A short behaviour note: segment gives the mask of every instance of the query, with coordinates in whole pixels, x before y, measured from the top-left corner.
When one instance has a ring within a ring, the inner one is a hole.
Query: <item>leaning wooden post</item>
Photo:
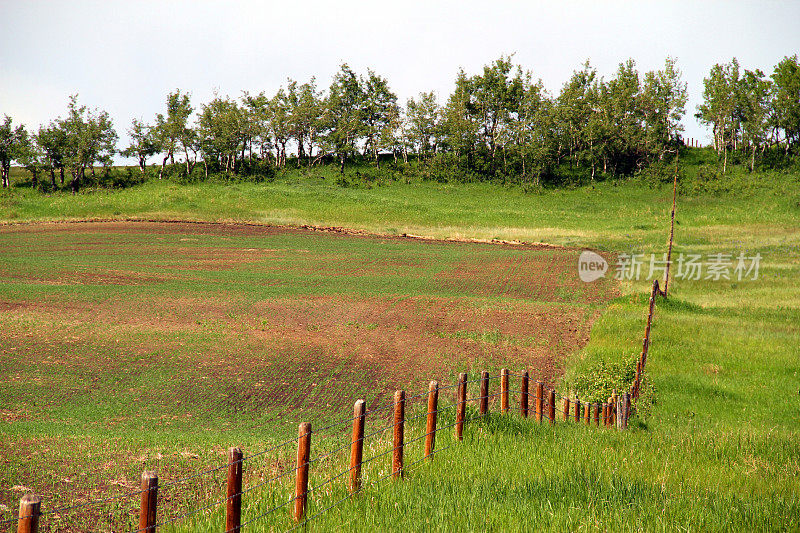
[[[460,373],[458,377],[457,389],[456,422],[455,430],[456,436],[459,441],[463,439],[463,427],[465,415],[467,384],[467,373]]]
[[[505,368],[501,370],[501,412],[504,414],[508,412],[509,406],[509,370]]]
[[[479,414],[484,415],[488,413],[489,387],[489,371],[482,371],[481,374],[480,391]]]
[[[305,513],[307,501],[307,494],[309,475],[309,467],[311,440],[311,424],[306,422],[299,424],[297,457],[296,460],[296,477],[294,507],[294,520],[300,522],[303,518]]]
[[[39,518],[41,514],[41,499],[38,495],[32,494],[26,494],[20,499],[19,516],[17,527],[17,533],[38,533]]]
[[[526,418],[528,417],[528,407],[529,403],[528,399],[529,389],[529,375],[527,370],[524,370],[522,376],[521,380],[520,399],[520,407],[521,415]]]
[[[555,411],[556,395],[554,389],[549,389],[548,413],[548,417],[551,424],[554,424],[555,420]]]
[[[394,422],[393,443],[392,476],[396,479],[402,478],[403,474],[403,458],[404,434],[405,391],[399,390],[394,393]]]
[[[435,436],[437,420],[438,400],[438,381],[431,381],[429,385],[427,422],[426,427],[426,435],[424,457],[432,459],[435,446]]]
[[[351,441],[350,468],[350,480],[349,487],[351,495],[361,489],[361,467],[363,454],[364,434],[366,403],[364,399],[359,399],[354,403],[353,421]]]
[[[146,471],[142,473],[141,482],[140,516],[138,531],[145,532],[154,532],[156,523],[157,507],[158,475],[154,472],[150,471]]]
[[[541,423],[543,416],[543,384],[540,380],[536,382],[535,397],[535,416],[537,421]]]
[[[570,402],[569,398],[565,397],[562,400],[562,415],[564,422],[568,421],[569,418]]]
[[[243,459],[243,453],[241,449],[236,447],[230,447],[228,454],[229,461],[227,479],[226,532],[239,532],[241,523],[242,485]]]

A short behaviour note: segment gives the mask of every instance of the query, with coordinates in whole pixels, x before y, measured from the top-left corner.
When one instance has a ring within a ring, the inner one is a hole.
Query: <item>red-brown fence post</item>
[[[227,492],[226,509],[226,533],[240,531],[241,522],[242,486],[243,460],[243,453],[241,449],[237,447],[230,447],[228,454]]]
[[[460,373],[458,378],[457,387],[456,423],[455,430],[456,436],[459,441],[463,439],[463,429],[466,405],[467,379],[467,373]]]
[[[595,426],[599,426],[600,418],[600,404],[596,402],[594,403],[593,404],[593,412],[594,424]]]
[[[38,533],[39,520],[41,513],[41,499],[38,495],[32,494],[26,494],[20,499],[20,503],[17,527],[17,533]]]
[[[306,422],[299,424],[297,457],[296,460],[296,479],[295,490],[294,511],[293,515],[295,521],[300,522],[303,518],[306,510],[309,474],[309,466],[311,442],[311,424]]]
[[[509,408],[509,370],[505,368],[501,370],[501,413],[506,414]]]
[[[141,484],[140,516],[138,532],[154,532],[156,523],[157,507],[158,475],[154,472],[150,471],[146,471],[142,473]]]
[[[435,446],[435,437],[437,420],[438,400],[438,381],[431,381],[429,385],[427,422],[426,427],[426,435],[424,457],[427,458],[433,459],[433,455]]]
[[[536,420],[541,423],[543,416],[543,405],[544,399],[543,384],[540,380],[536,382],[535,397],[535,412]]]
[[[481,374],[480,391],[479,414],[484,415],[488,413],[489,387],[489,371],[482,371]]]
[[[583,402],[584,410],[583,414],[584,418],[584,424],[588,426],[589,424],[590,426],[591,418],[591,406],[592,404],[588,402]]]
[[[574,408],[574,421],[576,424],[580,422],[580,417],[581,403],[578,399],[577,396],[573,402]]]
[[[563,419],[565,422],[569,420],[570,400],[566,397],[565,396],[562,400],[562,415]]]
[[[528,409],[529,403],[528,399],[529,391],[529,375],[526,369],[522,374],[521,382],[520,397],[520,410],[523,417],[528,418]]]
[[[405,400],[405,391],[399,390],[394,393],[394,408],[393,455],[392,466],[393,478],[397,479],[403,477],[403,458],[404,436]]]
[[[361,467],[363,454],[364,434],[366,403],[364,399],[359,399],[354,403],[352,434],[351,439],[350,470],[350,480],[349,487],[351,495],[361,489]]]
[[[548,417],[551,424],[554,424],[555,420],[555,411],[556,395],[554,389],[549,390],[548,413]]]

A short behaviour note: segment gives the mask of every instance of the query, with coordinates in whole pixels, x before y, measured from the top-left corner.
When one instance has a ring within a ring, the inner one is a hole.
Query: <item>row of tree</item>
[[[751,171],[755,165],[756,155],[782,143],[786,154],[800,146],[800,66],[797,55],[785,58],[776,65],[770,79],[760,70],[741,70],[738,60],[734,58],[728,64],[716,64],[704,80],[703,104],[698,107],[697,118],[712,128],[715,148],[723,160],[723,173],[726,169],[729,149],[749,152]]]
[[[556,96],[547,93],[541,81],[504,56],[474,75],[458,72],[453,92],[442,106],[433,92],[421,93],[401,106],[387,79],[370,70],[360,76],[344,63],[325,91],[319,90],[314,79],[302,84],[291,80],[274,95],[244,93],[238,98],[217,95],[196,110],[188,93],[177,90],[168,95],[165,110],[149,122],[135,119],[128,130],[130,144],[118,153],[136,159],[143,174],[153,157],[160,156],[159,178],[170,163],[190,176],[201,163],[206,176],[211,172],[246,174],[287,165],[287,151],[293,151],[298,165],[313,165],[323,160],[335,160],[343,173],[347,159],[358,157],[380,164],[381,156],[408,161],[409,155],[429,166],[445,167],[477,179],[513,179],[534,182],[567,166],[595,177],[596,173],[627,174],[678,152],[688,91],[674,60],[667,59],[662,69],[639,74],[633,59],[621,64],[610,79],[601,78],[588,62],[575,71]],[[715,144],[727,166],[727,151],[747,148],[754,166],[756,153],[781,143],[788,154],[800,143],[800,69],[796,55],[779,62],[770,80],[759,70],[740,73],[737,59],[726,65],[715,65],[705,80],[704,100],[696,116],[713,128]],[[48,172],[53,188],[69,174],[72,191],[77,191],[87,171],[112,165],[118,138],[108,113],[79,105],[76,96],[71,96],[66,115],[31,133],[6,117],[0,128],[0,163],[5,188],[12,160],[29,169],[36,184]]]

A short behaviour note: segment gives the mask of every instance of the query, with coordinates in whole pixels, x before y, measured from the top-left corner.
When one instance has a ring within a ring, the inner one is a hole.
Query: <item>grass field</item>
[[[264,329],[283,339],[263,302],[306,301],[321,298],[357,300],[370,308],[363,316],[374,316],[380,302],[405,293],[412,302],[456,302],[476,315],[486,307],[513,302],[511,313],[575,314],[576,324],[586,324],[593,311],[605,309],[593,326],[588,344],[565,363],[566,380],[595,373],[600,365],[629,357],[641,348],[648,280],[614,283],[621,296],[604,306],[605,290],[587,305],[585,287],[566,283],[567,260],[553,273],[558,281],[542,293],[533,293],[543,282],[529,280],[538,257],[560,254],[552,249],[520,250],[493,245],[446,245],[396,239],[368,239],[326,234],[270,236],[285,242],[267,245],[250,236],[191,235],[193,248],[209,247],[211,254],[184,254],[186,236],[120,235],[112,231],[66,230],[72,253],[53,244],[57,230],[24,236],[26,225],[3,229],[3,363],[5,370],[3,441],[3,484],[20,484],[61,475],[79,480],[88,454],[114,458],[109,469],[123,486],[155,460],[166,477],[221,460],[227,444],[258,447],[273,426],[268,405],[238,414],[217,390],[197,394],[197,378],[210,374],[228,379],[224,366],[191,366],[188,355],[210,348],[251,356],[259,340],[257,315],[270,317]],[[308,525],[315,530],[532,530],[796,530],[800,528],[800,290],[800,210],[797,176],[784,176],[744,194],[696,195],[679,199],[675,253],[761,253],[759,280],[673,280],[669,301],[658,302],[648,369],[657,395],[651,415],[626,433],[564,426],[549,427],[496,417],[467,429],[465,444],[448,449],[430,464],[418,464],[403,483],[386,483],[317,517]],[[6,221],[98,217],[243,221],[341,226],[387,234],[513,239],[599,248],[611,252],[662,252],[667,238],[670,191],[612,182],[533,195],[492,185],[395,184],[372,189],[340,189],[322,179],[300,178],[263,184],[177,186],[156,182],[123,191],[44,197],[22,189],[1,196],[0,217]],[[474,330],[459,329],[440,308],[438,329],[426,326],[423,346],[433,354],[440,345],[469,356],[463,360],[420,358],[432,374],[492,366],[559,345],[558,338],[503,330],[509,320],[500,316]],[[312,307],[324,329],[335,331],[331,345],[356,336],[358,343],[385,348],[385,339],[406,333],[428,313],[418,307],[393,308],[386,321],[339,315],[339,306]],[[132,403],[153,380],[173,384],[176,367],[193,386],[182,401],[212,409],[199,422],[183,420],[168,394],[155,389],[151,411]],[[516,269],[521,281],[498,290],[480,270],[464,270],[464,261],[487,264],[474,246],[500,265],[511,256],[532,257],[532,270]],[[318,257],[318,272],[298,257],[235,257],[223,249],[308,249]],[[245,502],[245,518],[259,515],[281,494],[266,493]],[[311,514],[336,501],[344,489],[342,483],[311,499]],[[428,276],[412,276],[393,262],[398,256],[415,258]],[[220,522],[219,513],[187,521],[183,530],[205,530]],[[382,391],[410,383],[413,374],[393,370]],[[45,373],[24,368],[33,353],[52,360]],[[32,405],[35,390],[54,390],[51,405]],[[285,513],[261,524],[278,531],[291,526]],[[175,499],[214,497],[197,484]],[[61,389],[82,366],[81,390]],[[85,473],[97,492],[106,470]],[[468,272],[446,283],[431,272]],[[253,281],[264,276],[288,282],[256,287]],[[291,338],[282,367],[294,368]],[[150,429],[141,420],[163,415],[165,419]],[[2,496],[11,506],[20,493],[11,489]],[[122,456],[136,458],[127,469],[117,466]],[[116,408],[129,417],[109,425]],[[390,331],[403,315],[409,329]],[[135,364],[147,370],[139,376],[125,372]],[[324,394],[308,404],[323,410]],[[210,314],[195,300],[212,301]],[[378,469],[366,473],[369,481],[382,475]],[[219,268],[226,260],[238,264],[234,269]],[[263,267],[284,260],[280,271]],[[27,408],[41,420],[21,417]],[[179,269],[183,260],[195,265],[188,271]],[[248,479],[266,475],[256,467]],[[87,382],[98,377],[97,394]],[[61,463],[40,459],[63,456]],[[233,296],[219,299],[219,288]],[[255,376],[240,376],[255,386]],[[82,407],[69,403],[83,396]]]

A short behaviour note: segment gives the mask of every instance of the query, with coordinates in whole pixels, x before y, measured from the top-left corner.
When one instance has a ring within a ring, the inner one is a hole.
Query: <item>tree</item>
[[[731,62],[725,65],[715,64],[712,68],[708,77],[704,79],[703,103],[698,108],[697,117],[704,123],[712,126],[713,130],[715,147],[718,153],[723,153],[723,174],[726,170],[728,146],[732,145],[735,149],[739,125],[736,114],[737,108],[737,96],[739,89],[739,64],[737,59],[733,58]]]
[[[276,94],[270,101],[268,107],[268,121],[275,145],[277,166],[282,169],[286,164],[286,147],[292,135],[292,127],[290,113],[290,105],[285,90],[281,87]]]
[[[72,176],[71,187],[73,193],[77,193],[87,168],[91,169],[94,175],[94,163],[100,163],[108,169],[112,163],[112,157],[116,151],[115,147],[118,136],[115,131],[110,117],[107,112],[96,109],[90,111],[86,106],[78,105],[77,95],[72,95],[69,100],[67,117],[59,122],[59,127],[64,130],[65,138],[65,149],[64,164],[71,172]]]
[[[189,152],[194,146],[194,133],[188,125],[189,118],[194,110],[190,102],[190,94],[181,94],[181,90],[177,89],[167,95],[167,115],[157,114],[154,129],[154,138],[158,147],[158,151],[164,155],[159,173],[159,179],[162,178],[164,169],[168,160],[173,164],[175,151],[183,148],[186,157],[187,173],[190,173],[193,165],[189,163]]]
[[[13,127],[11,117],[5,114],[3,123],[0,126],[0,171],[2,178],[2,188],[10,188],[10,167],[12,162],[23,156],[28,142],[28,135],[24,125]]]
[[[253,160],[254,146],[258,146],[259,157],[262,159],[267,158],[272,147],[270,134],[269,111],[269,99],[262,90],[258,95],[252,96],[246,91],[241,98],[242,104],[241,110],[243,123],[243,133],[244,137],[243,150],[249,147],[249,158]]]
[[[682,81],[681,71],[677,68],[676,61],[672,58],[666,58],[664,70],[646,72],[641,95],[641,106],[644,117],[645,139],[645,150],[662,158],[667,150],[671,141],[678,138],[683,129],[681,121],[685,113],[685,107],[688,97],[686,83]]]
[[[290,135],[295,141],[297,148],[298,165],[302,164],[303,159],[307,158],[310,166],[313,160],[313,152],[320,126],[322,111],[321,97],[316,87],[316,80],[312,77],[309,82],[299,85],[294,80],[289,80],[287,88],[286,102],[288,106],[288,118]]]
[[[572,160],[576,168],[579,164],[581,153],[587,144],[583,127],[598,109],[594,100],[596,96],[594,89],[594,84],[596,77],[596,70],[586,61],[580,70],[575,71],[563,87],[556,101],[554,126],[557,140],[557,161],[565,156]]]
[[[36,137],[36,144],[44,151],[45,170],[50,172],[51,180],[52,189],[57,189],[55,171],[58,170],[60,175],[60,183],[63,188],[64,182],[64,175],[65,171],[64,162],[66,155],[66,132],[58,122],[51,122],[47,127],[40,127]]]
[[[356,152],[356,145],[364,131],[364,96],[361,85],[356,75],[347,64],[342,64],[333,79],[325,103],[325,109],[321,139],[326,150],[339,158],[340,173],[344,173],[345,162],[348,156]]]
[[[750,171],[754,170],[756,152],[760,148],[765,148],[769,135],[772,106],[772,95],[773,85],[765,76],[763,72],[758,69],[754,71],[745,70],[740,82],[738,94],[739,100],[738,104],[743,143],[750,149]]]
[[[128,133],[131,140],[129,146],[119,153],[126,157],[136,157],[138,161],[138,165],[143,176],[146,169],[147,159],[158,153],[159,146],[152,126],[148,126],[138,119],[133,119],[131,128],[128,129]]]
[[[478,124],[470,110],[470,95],[471,91],[468,77],[463,70],[459,70],[456,80],[455,90],[450,96],[442,114],[442,140],[446,149],[454,152],[460,157],[465,158],[467,167],[471,168],[478,136]]]
[[[387,79],[380,76],[368,69],[367,77],[361,80],[361,90],[363,97],[363,107],[362,112],[365,141],[364,154],[371,153],[377,165],[378,163],[378,153],[380,149],[389,147],[393,144],[394,132],[399,125],[400,110],[397,104],[397,96],[390,90]]]
[[[198,132],[199,144],[206,167],[206,175],[208,171],[208,161],[215,161],[221,165],[225,172],[236,172],[237,156],[242,152],[245,136],[245,131],[242,111],[235,100],[216,96],[212,101],[202,106],[202,110],[198,118]]]
[[[797,55],[786,57],[777,64],[771,77],[775,87],[775,94],[773,104],[775,116],[774,120],[777,127],[783,130],[786,143],[786,152],[788,153],[800,143],[800,66]]]
[[[552,127],[553,109],[552,102],[545,92],[541,80],[532,84],[528,78],[520,101],[519,108],[512,120],[510,127],[519,151],[522,175],[522,181],[532,181],[535,185],[539,184],[540,178],[552,161],[553,143]]]
[[[419,93],[417,100],[409,97],[406,107],[406,119],[408,126],[408,133],[414,149],[421,159],[435,153],[437,146],[437,133],[440,128],[441,110],[437,102],[435,92]]]

